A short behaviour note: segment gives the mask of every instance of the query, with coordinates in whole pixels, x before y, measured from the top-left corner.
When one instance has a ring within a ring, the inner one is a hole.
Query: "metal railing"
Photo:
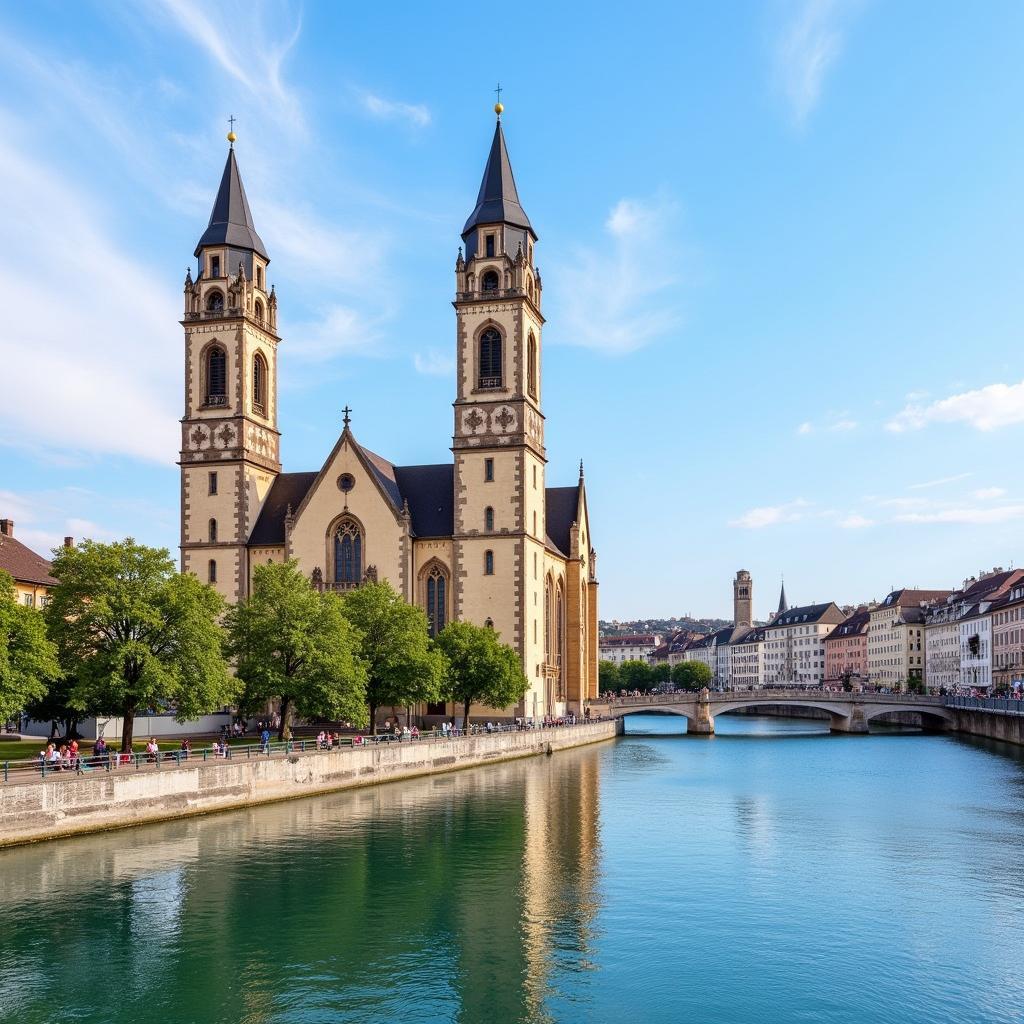
[[[772,700],[795,699],[821,699],[846,702],[905,703],[941,705],[946,698],[939,696],[904,693],[888,693],[868,690],[857,692],[808,687],[804,688],[773,688],[727,689],[709,690],[709,700],[713,702],[763,698]],[[591,703],[607,703],[615,705],[658,703],[673,703],[699,699],[699,690],[680,690],[670,693],[646,694],[608,697]]]
[[[0,767],[0,779],[6,783],[86,777],[95,772],[151,771],[192,766],[198,762],[215,764],[243,760],[248,761],[362,749],[373,746],[409,743],[434,743],[500,733],[542,731],[584,725],[602,721],[602,716],[572,717],[548,722],[525,720],[518,724],[504,723],[481,724],[472,722],[467,732],[459,726],[446,732],[438,728],[416,734],[391,731],[379,734],[335,736],[330,745],[315,738],[231,746],[218,744],[189,750],[161,750],[155,753],[143,752],[123,753],[111,750],[99,755],[80,751],[78,755],[50,762],[39,756],[31,759],[3,761]]]
[[[1003,698],[990,697],[986,698],[963,696],[949,696],[944,700],[947,707],[969,710],[987,710],[1005,714],[1024,715],[1024,699],[1015,697]]]

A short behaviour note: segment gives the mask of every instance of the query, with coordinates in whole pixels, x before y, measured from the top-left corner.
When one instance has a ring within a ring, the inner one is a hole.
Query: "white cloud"
[[[323,311],[319,321],[296,325],[288,331],[288,352],[297,359],[311,363],[322,363],[342,355],[354,355],[369,356],[382,354],[380,347],[380,329],[381,319],[367,317],[354,308],[337,303]]]
[[[888,430],[897,433],[920,429],[935,423],[965,423],[977,430],[985,432],[1024,422],[1024,381],[1014,384],[994,384],[928,403],[912,401],[885,425]]]
[[[754,508],[728,523],[733,527],[747,529],[758,529],[770,526],[798,521],[804,517],[804,511],[810,503],[799,497],[791,502],[774,506],[763,506]]]
[[[435,376],[449,376],[454,372],[455,366],[454,360],[448,353],[439,351],[435,349],[431,349],[424,353],[415,353],[413,359],[415,368],[418,373]]]
[[[847,418],[843,418],[837,420],[829,426],[828,430],[835,432],[847,432],[855,430],[858,426],[857,421]]]
[[[193,0],[160,0],[160,6],[178,28],[230,77],[243,86],[254,100],[281,123],[302,129],[305,124],[298,96],[284,83],[283,66],[301,31],[301,15],[293,14],[288,4],[283,2],[248,3],[228,0],[213,6]]]
[[[648,200],[623,198],[612,208],[604,224],[607,240],[601,246],[578,248],[571,261],[554,267],[555,286],[552,293],[562,305],[556,341],[589,347],[612,355],[633,352],[679,326],[683,320],[680,299],[681,271],[688,260],[679,241],[679,205],[664,196]]]
[[[825,77],[842,52],[845,21],[853,5],[835,0],[801,0],[792,6],[792,15],[777,36],[774,52],[774,68],[777,84],[788,104],[796,126],[802,126],[821,98]]]
[[[813,423],[806,421],[801,423],[797,429],[797,434],[803,436],[810,435],[813,431]]]
[[[1005,505],[996,507],[947,509],[931,512],[902,514],[895,517],[896,522],[923,524],[931,523],[977,525],[999,524],[1024,518],[1024,505]]]
[[[1005,488],[997,487],[990,487],[974,490],[973,497],[978,500],[991,500],[1000,498],[1005,496],[1007,492]]]
[[[0,249],[0,302],[5,310],[4,330],[0,333],[0,362],[4,369],[4,401],[0,405],[0,425],[10,442],[20,446],[129,455],[162,462],[171,461],[179,445],[175,392],[166,381],[180,378],[179,306],[170,299],[171,290],[114,242],[100,225],[106,219],[77,188],[40,163],[14,149],[6,119],[0,116],[0,195],[18,198],[3,208],[5,245]]]
[[[847,411],[827,413],[824,422],[818,425],[811,421],[804,421],[798,427],[796,433],[801,436],[807,436],[816,433],[819,429],[835,433],[846,433],[858,429],[859,423],[851,417]]]
[[[913,490],[926,489],[942,486],[969,478],[974,474],[968,471],[958,474],[909,485],[909,489]]]
[[[856,513],[852,513],[837,523],[840,527],[846,529],[859,529],[869,527],[875,525],[875,521]]]
[[[362,97],[362,103],[365,110],[373,116],[382,120],[402,120],[418,127],[426,127],[432,119],[430,110],[426,105],[387,100],[370,92],[363,92]]]

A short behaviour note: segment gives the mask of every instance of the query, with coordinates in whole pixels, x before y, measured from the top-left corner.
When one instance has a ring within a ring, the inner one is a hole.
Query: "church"
[[[269,254],[256,230],[234,151],[234,132],[208,226],[197,243],[195,278],[190,267],[184,284],[185,404],[181,437],[181,568],[207,581],[232,603],[247,597],[255,565],[294,559],[316,588],[343,592],[370,580],[388,580],[407,601],[424,607],[432,635],[453,619],[489,626],[519,653],[530,688],[514,714],[526,717],[580,713],[584,701],[598,694],[598,583],[582,465],[576,485],[547,487],[542,359],[542,280],[534,260],[537,235],[519,199],[497,104],[495,130],[475,205],[464,226],[454,275],[456,373],[451,460],[436,465],[400,466],[357,441],[346,409],[343,429],[317,470],[282,472],[278,415],[278,295],[268,279]],[[439,704],[416,709],[422,716],[451,714],[455,709]]]

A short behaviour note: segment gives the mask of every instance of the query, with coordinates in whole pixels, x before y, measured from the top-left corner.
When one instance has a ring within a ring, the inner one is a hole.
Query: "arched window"
[[[206,307],[208,311],[213,311],[218,312],[223,310],[224,304],[223,294],[218,290],[211,291],[207,298]]]
[[[226,405],[226,351],[218,345],[214,345],[208,350],[207,357],[206,375],[207,381],[207,393],[206,404],[211,405]]]
[[[211,585],[217,582],[217,565],[216,560],[212,559],[208,561],[208,581]]]
[[[258,266],[257,265],[256,272],[256,279],[257,287],[262,290],[264,289],[264,283],[263,268]]]
[[[338,525],[334,539],[334,583],[349,586],[358,585],[361,580],[362,534],[358,524],[350,519],[345,519]]]
[[[531,277],[527,277],[527,290],[529,298],[533,301],[534,295],[534,290],[533,281]]]
[[[255,317],[261,324],[264,320],[264,307],[261,300],[257,299],[255,303]]]
[[[499,287],[499,277],[496,271],[492,270],[486,270],[481,277],[481,291],[485,294],[497,292]]]
[[[426,607],[430,636],[435,637],[445,626],[447,621],[446,614],[446,605],[448,584],[446,572],[438,565],[434,565],[430,570],[426,579]]]
[[[545,662],[552,665],[551,636],[552,594],[552,583],[550,575],[545,578],[544,603],[544,650]]]
[[[502,351],[502,336],[495,328],[488,328],[481,335],[479,345],[479,389],[501,388],[503,380]]]
[[[217,535],[217,520],[212,517],[209,521],[209,543],[216,543],[218,538]]]
[[[527,383],[529,395],[535,399],[537,398],[537,349],[535,337],[531,331],[528,338],[527,369]]]
[[[494,512],[493,508],[488,506],[485,510],[485,530],[491,533],[494,529]]]
[[[267,364],[261,353],[257,352],[253,358],[253,407],[261,413],[265,413],[266,409],[267,373]]]
[[[485,551],[484,564],[484,571],[485,575],[494,575],[494,557],[492,549]]]
[[[564,591],[560,581],[557,587],[555,632],[555,639],[557,662],[557,690],[560,697],[565,697],[565,675],[564,671],[565,657],[565,616]]]

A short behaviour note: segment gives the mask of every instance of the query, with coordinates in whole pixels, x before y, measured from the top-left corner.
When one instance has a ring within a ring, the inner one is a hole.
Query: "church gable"
[[[372,464],[347,428],[335,446],[295,515],[289,539],[289,554],[298,560],[303,571],[312,575],[317,569],[327,585],[347,585],[359,582],[373,566],[379,579],[388,579],[401,593],[404,589],[405,540],[407,527],[397,500],[397,489],[392,495],[380,480],[380,468]]]

